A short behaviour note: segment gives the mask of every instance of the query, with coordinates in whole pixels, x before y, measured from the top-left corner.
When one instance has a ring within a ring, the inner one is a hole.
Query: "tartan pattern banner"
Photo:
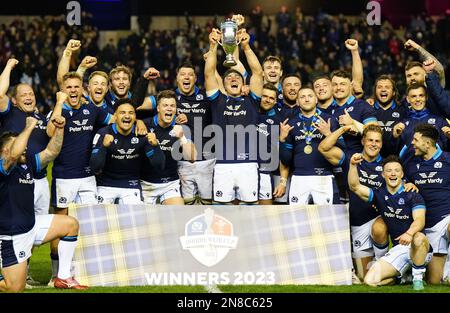
[[[307,206],[182,206],[118,205],[95,205],[91,206],[72,206],[69,212],[80,221],[80,234],[74,260],[75,274],[80,283],[95,286],[236,284],[297,284],[350,285],[352,264],[348,211],[345,205]]]

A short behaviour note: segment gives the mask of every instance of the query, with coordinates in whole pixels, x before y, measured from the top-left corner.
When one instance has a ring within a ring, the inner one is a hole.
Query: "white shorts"
[[[97,186],[97,195],[98,203],[103,204],[114,204],[118,199],[118,204],[142,204],[143,202],[141,196],[141,190],[139,189],[126,188],[122,188],[102,186]]]
[[[6,235],[0,235],[0,268],[5,268],[25,261],[31,257],[31,252],[32,246],[41,245],[51,225],[54,215],[52,214],[48,214],[44,215],[37,215],[34,227],[29,231],[27,233],[10,236]]]
[[[302,176],[292,175],[291,180],[290,187],[289,200],[289,204],[308,204],[310,197],[312,197],[314,204],[318,205],[333,204],[333,175],[321,176]]]
[[[281,197],[274,198],[274,202],[279,203],[287,203],[288,201],[288,196],[290,191],[291,175],[289,175],[287,181],[286,186],[286,190],[285,194]],[[273,186],[277,186],[279,184],[281,176],[277,175],[273,175]]]
[[[450,241],[449,239],[450,235],[448,232],[448,226],[450,223],[450,215],[449,215],[439,222],[430,228],[424,228],[424,232],[428,239],[430,244],[433,249],[433,253],[438,254],[448,254],[448,248]]]
[[[152,183],[144,181],[141,181],[142,191],[143,196],[145,204],[153,204],[151,205],[157,204],[159,198],[159,203],[163,203],[167,199],[179,197],[181,198],[180,185],[180,179],[166,183]]]
[[[35,183],[34,192],[34,207],[35,215],[38,215],[49,214],[50,200],[50,195],[49,184],[46,176],[45,178],[38,179],[34,179],[34,185]]]
[[[352,248],[353,248],[352,257],[355,258],[359,258],[366,257],[374,255],[373,250],[373,245],[372,241],[371,236],[372,225],[378,217],[377,217],[359,226],[351,226]]]
[[[404,245],[398,244],[392,248],[387,252],[385,256],[381,257],[380,259],[392,265],[400,274],[399,276],[403,276],[406,272],[412,268],[412,261],[410,255],[410,245]],[[425,266],[431,261],[432,257],[432,253],[428,252],[425,259]]]
[[[197,194],[201,199],[212,199],[212,180],[214,167],[215,163],[215,159],[199,161],[193,163],[186,161],[178,161],[178,172],[180,177],[182,197],[186,200],[190,200],[195,199]]]
[[[214,168],[213,183],[213,193],[214,201],[219,202],[230,202],[236,199],[246,202],[254,202],[258,200],[258,190],[259,180],[258,163],[228,163],[226,164],[216,164]]]
[[[54,186],[52,186],[53,195],[53,204],[56,204],[56,208],[67,208],[70,203],[83,204],[98,204],[96,195],[97,189],[96,183],[95,176],[90,176],[90,177],[71,179],[58,179],[58,178],[54,180]]]
[[[259,193],[258,200],[271,200],[273,191],[272,184],[272,178],[270,174],[262,173],[260,173],[259,189]]]

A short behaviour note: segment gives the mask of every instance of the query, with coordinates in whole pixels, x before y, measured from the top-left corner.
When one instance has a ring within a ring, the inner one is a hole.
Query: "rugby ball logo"
[[[210,208],[205,210],[203,214],[196,216],[187,222],[185,226],[185,234],[179,238],[183,249],[185,250],[189,250],[192,256],[204,266],[211,267],[217,264],[226,257],[230,249],[236,249],[238,241],[238,237],[234,235],[233,224],[228,220],[222,216],[215,214],[214,210]]]

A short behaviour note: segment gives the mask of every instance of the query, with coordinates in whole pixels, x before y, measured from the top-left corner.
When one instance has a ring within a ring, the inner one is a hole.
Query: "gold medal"
[[[312,146],[308,144],[304,147],[304,153],[307,154],[311,154],[313,150]]]

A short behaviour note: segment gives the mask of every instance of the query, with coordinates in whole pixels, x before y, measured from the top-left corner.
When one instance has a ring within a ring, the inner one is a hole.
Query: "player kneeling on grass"
[[[371,286],[387,285],[394,283],[396,277],[404,276],[412,265],[413,285],[414,290],[423,290],[423,275],[426,269],[425,267],[432,258],[432,250],[426,237],[421,231],[425,224],[425,215],[426,209],[424,200],[420,194],[413,192],[408,192],[404,190],[403,178],[404,174],[400,159],[395,156],[390,156],[383,161],[383,170],[382,175],[387,185],[378,189],[372,189],[361,184],[358,175],[357,166],[363,159],[362,155],[357,153],[351,157],[348,175],[348,182],[351,190],[363,200],[375,205],[387,226],[393,245],[390,251],[376,262],[369,270],[364,279],[365,283]]]
[[[34,155],[27,155],[26,150],[29,138],[38,121],[32,117],[27,117],[25,129],[19,134],[9,132],[3,133],[0,137],[0,266],[1,270],[0,281],[0,291],[9,292],[22,292],[25,287],[27,271],[27,261],[31,256],[31,249],[33,245],[41,245],[55,239],[60,239],[58,248],[60,261],[58,276],[55,281],[55,288],[68,289],[86,289],[88,286],[82,286],[71,276],[70,269],[72,259],[76,246],[79,227],[77,220],[73,217],[62,215],[34,215],[34,173],[38,172],[56,158],[62,147],[64,132],[65,119],[59,115],[51,120],[56,129],[54,135],[44,150]]]

